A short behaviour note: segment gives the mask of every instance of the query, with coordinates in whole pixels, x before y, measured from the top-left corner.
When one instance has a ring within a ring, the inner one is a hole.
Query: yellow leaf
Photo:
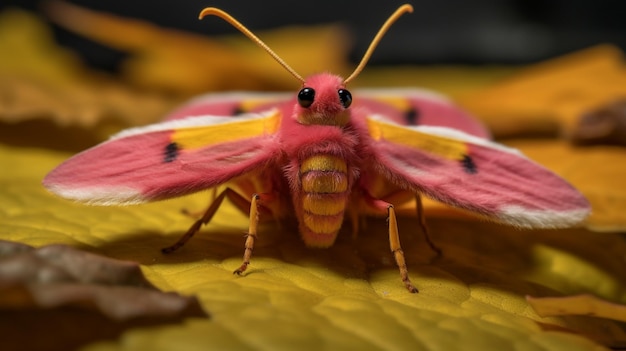
[[[207,321],[189,319],[185,325],[130,329],[120,338],[89,345],[86,350],[158,349],[348,349],[456,349],[460,346],[470,349],[603,350],[590,336],[602,335],[603,326],[593,321],[582,323],[559,317],[541,318],[525,303],[524,295],[546,295],[555,289],[563,295],[583,291],[602,294],[583,282],[570,281],[569,285],[550,286],[541,281],[565,280],[570,273],[566,270],[555,271],[540,261],[531,260],[536,245],[556,248],[543,254],[555,260],[561,255],[576,256],[580,266],[594,267],[588,272],[600,272],[614,283],[613,296],[626,296],[626,282],[622,259],[626,244],[621,236],[588,232],[584,230],[522,231],[487,223],[447,219],[428,219],[435,240],[443,249],[444,257],[433,261],[414,217],[399,217],[399,229],[412,280],[420,290],[420,294],[409,294],[401,282],[388,246],[385,219],[369,218],[367,229],[353,242],[349,228],[341,233],[336,246],[322,250],[307,249],[301,242],[294,227],[287,223],[280,227],[271,223],[262,226],[249,271],[244,277],[233,276],[232,271],[241,264],[247,217],[232,206],[221,207],[215,219],[182,249],[170,255],[162,255],[159,249],[174,242],[190,225],[191,219],[180,213],[181,208],[203,209],[211,195],[203,193],[189,197],[134,207],[91,207],[76,204],[51,196],[39,184],[46,172],[69,155],[40,149],[0,146],[0,162],[5,170],[0,175],[0,223],[0,237],[37,246],[53,243],[63,243],[115,258],[139,262],[147,278],[160,289],[196,296],[214,319]],[[542,328],[548,324],[571,332],[565,333]],[[572,328],[587,336],[571,334]],[[611,343],[610,335],[604,337],[603,342]]]

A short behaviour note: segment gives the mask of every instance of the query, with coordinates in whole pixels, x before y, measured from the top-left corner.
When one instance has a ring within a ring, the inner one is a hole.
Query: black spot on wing
[[[466,173],[472,174],[476,174],[477,172],[477,167],[472,158],[468,155],[463,155],[463,159],[460,161]]]
[[[164,153],[164,162],[167,163],[174,161],[178,156],[179,154],[179,146],[174,142],[168,144],[165,148]]]
[[[420,115],[419,110],[418,110],[413,107],[410,108],[410,109],[405,112],[405,114],[404,118],[408,125],[417,125],[419,120]]]
[[[242,114],[248,112],[240,105],[238,105],[234,107],[231,113],[232,116],[234,116]]]

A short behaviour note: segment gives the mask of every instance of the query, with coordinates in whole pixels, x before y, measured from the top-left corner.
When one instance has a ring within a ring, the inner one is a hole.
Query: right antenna
[[[354,71],[349,77],[344,80],[344,84],[346,84],[350,81],[354,79],[364,68],[373,53],[373,52],[383,36],[388,30],[394,22],[396,22],[399,17],[406,13],[413,13],[413,8],[410,4],[406,4],[399,7],[387,20],[380,29],[372,41],[364,55],[359,64]]]

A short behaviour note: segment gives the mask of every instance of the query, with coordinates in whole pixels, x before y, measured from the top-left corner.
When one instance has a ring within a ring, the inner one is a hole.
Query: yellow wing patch
[[[199,148],[221,143],[239,140],[269,134],[273,134],[278,129],[280,122],[280,112],[276,111],[268,116],[260,118],[239,120],[233,116],[233,122],[220,124],[208,125],[205,127],[193,127],[183,128],[175,130],[172,136],[171,142],[176,144],[179,148],[187,150]]]
[[[465,142],[421,132],[404,127],[388,123],[371,118],[367,118],[368,131],[374,140],[388,140],[398,144],[425,151],[452,160],[463,160],[468,154],[468,148]]]

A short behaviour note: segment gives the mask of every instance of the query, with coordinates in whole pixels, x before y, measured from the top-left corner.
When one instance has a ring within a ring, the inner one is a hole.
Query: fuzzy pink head
[[[311,76],[304,82],[303,87],[298,94],[298,103],[295,107],[294,112],[294,117],[299,123],[307,125],[331,125],[342,126],[348,123],[350,118],[350,114],[348,109],[352,101],[352,97],[349,91],[345,89],[345,85],[341,77],[326,73]]]

